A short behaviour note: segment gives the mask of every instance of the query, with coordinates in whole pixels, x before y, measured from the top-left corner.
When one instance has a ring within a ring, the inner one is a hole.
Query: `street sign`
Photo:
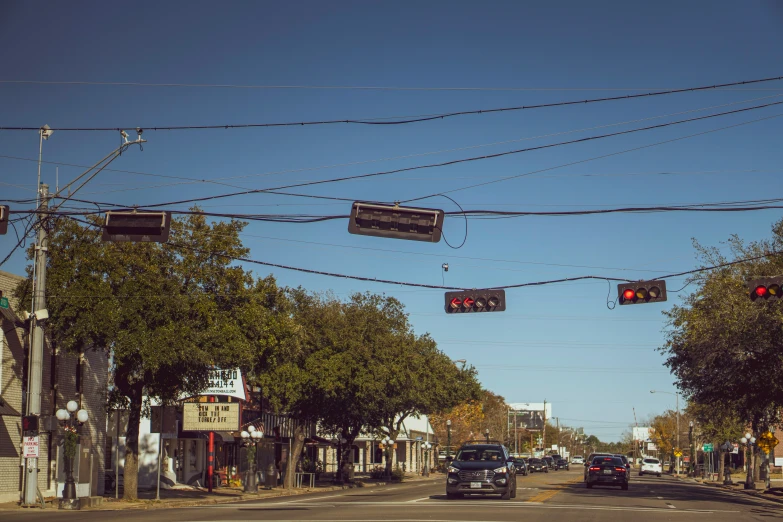
[[[714,447],[712,443],[705,443],[703,446],[703,451],[706,452],[710,452],[714,451]]]
[[[23,458],[39,458],[39,450],[40,446],[39,441],[39,436],[23,436]]]
[[[685,456],[684,458],[683,456],[683,461],[684,463],[688,463],[690,462],[690,458],[689,456]]]
[[[683,454],[682,454],[681,450],[677,449],[674,452],[674,456],[677,457],[682,457]]]
[[[9,307],[9,301],[7,297],[0,297],[0,308],[8,309]]]
[[[733,443],[733,447],[732,454],[738,454],[739,452],[739,444],[737,443]]]

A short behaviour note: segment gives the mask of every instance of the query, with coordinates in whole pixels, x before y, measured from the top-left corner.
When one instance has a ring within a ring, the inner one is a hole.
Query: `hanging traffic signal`
[[[39,427],[39,417],[35,415],[28,415],[22,417],[22,430],[25,432],[34,432],[38,431]]]
[[[117,242],[153,242],[164,243],[168,241],[171,218],[171,212],[125,211],[107,211],[102,234],[102,241]]]
[[[0,235],[3,235],[7,233],[8,224],[9,220],[9,213],[10,209],[9,206],[0,206]]]
[[[638,304],[654,302],[662,302],[667,300],[666,285],[665,280],[654,280],[652,281],[644,281],[618,284],[618,301],[620,305]]]
[[[752,301],[775,300],[780,300],[783,296],[783,277],[772,277],[755,280],[748,282],[749,294]]]
[[[425,209],[361,202],[353,202],[348,227],[349,233],[354,234],[384,237],[438,243],[441,238],[445,212],[437,209]]]
[[[445,311],[448,313],[466,313],[493,312],[506,311],[505,291],[502,289],[481,289],[483,290],[461,291],[453,291],[445,293]]]

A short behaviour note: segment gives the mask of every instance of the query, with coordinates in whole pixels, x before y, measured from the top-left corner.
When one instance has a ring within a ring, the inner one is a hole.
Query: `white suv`
[[[571,461],[571,463],[576,464],[583,464],[584,462],[584,458],[581,456],[574,456]]]
[[[642,460],[641,467],[639,473],[640,476],[644,475],[645,473],[658,475],[656,476],[661,477],[662,471],[662,466],[660,460],[653,458],[645,458]]]

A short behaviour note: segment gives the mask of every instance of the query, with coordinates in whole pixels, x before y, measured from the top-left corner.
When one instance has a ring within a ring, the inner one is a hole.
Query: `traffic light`
[[[39,417],[35,415],[28,415],[22,417],[22,430],[25,432],[34,432],[38,431],[39,427]]]
[[[752,301],[775,300],[775,301],[780,300],[783,296],[783,277],[769,277],[751,281],[748,285],[750,291],[749,294]]]
[[[455,313],[499,312],[506,310],[505,291],[502,289],[481,289],[483,290],[461,291],[455,291],[445,292],[445,311],[450,314]]]
[[[666,284],[665,280],[653,280],[651,281],[644,281],[618,284],[618,302],[622,305],[638,304],[667,301]]]
[[[353,202],[348,227],[349,233],[354,234],[384,237],[438,243],[441,238],[445,212],[437,209],[425,209],[361,202]]]
[[[9,206],[0,206],[0,235],[3,235],[7,233],[8,224],[9,220],[9,213],[10,209]]]
[[[164,243],[168,241],[171,218],[171,212],[123,211],[107,211],[102,234],[102,240],[112,242],[155,242]]]

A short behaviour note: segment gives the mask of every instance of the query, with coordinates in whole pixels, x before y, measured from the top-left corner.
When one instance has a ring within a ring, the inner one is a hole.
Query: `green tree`
[[[126,443],[124,499],[137,499],[139,424],[145,397],[170,402],[184,395],[196,395],[205,387],[208,367],[248,366],[261,341],[254,340],[247,332],[258,332],[265,319],[263,290],[274,283],[270,279],[254,284],[252,277],[241,268],[231,265],[230,257],[241,257],[247,253],[238,236],[245,224],[234,221],[207,224],[203,216],[195,214],[173,222],[169,244],[105,243],[101,241],[99,227],[82,225],[70,219],[58,219],[47,222],[50,232],[47,286],[50,337],[55,346],[66,351],[105,350],[111,355],[113,383],[109,393],[112,406],[129,408],[129,422]],[[29,276],[17,289],[17,297],[27,300],[31,284]]]
[[[783,250],[783,220],[773,225],[771,239],[748,243],[735,236],[729,238],[730,257],[724,256],[718,248],[700,246],[694,241],[701,266],[735,263],[719,269],[694,274],[689,282],[695,284],[695,291],[665,313],[668,319],[667,343],[660,349],[667,357],[666,364],[677,378],[677,384],[689,401],[707,405],[730,404],[736,416],[751,425],[754,433],[759,433],[776,420],[783,401],[783,381],[779,377],[783,371],[783,307],[774,302],[751,302],[745,282],[763,276],[779,275],[783,270],[783,258],[768,253]],[[748,262],[736,261],[754,257],[759,259]]]

